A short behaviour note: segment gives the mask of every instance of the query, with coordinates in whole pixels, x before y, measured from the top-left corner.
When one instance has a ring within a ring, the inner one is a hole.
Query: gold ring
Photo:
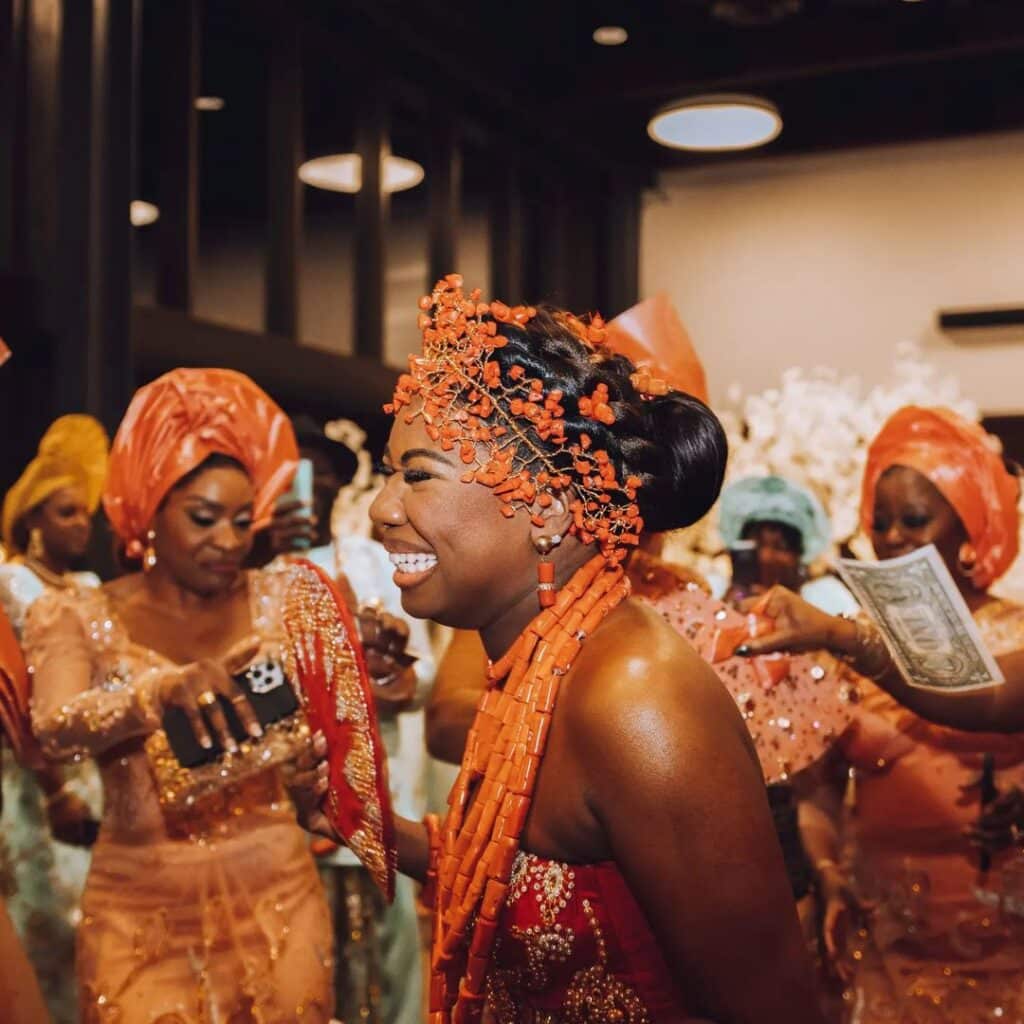
[[[213,706],[217,703],[217,695],[211,690],[207,690],[199,694],[196,699],[199,706],[205,708]]]

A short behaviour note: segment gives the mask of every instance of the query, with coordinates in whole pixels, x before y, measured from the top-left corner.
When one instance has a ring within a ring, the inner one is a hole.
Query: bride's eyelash
[[[433,478],[433,475],[423,470],[411,469],[404,469],[403,476],[405,482],[411,484],[428,480]],[[392,476],[396,471],[393,467],[381,461],[374,462],[374,472],[386,478]]]

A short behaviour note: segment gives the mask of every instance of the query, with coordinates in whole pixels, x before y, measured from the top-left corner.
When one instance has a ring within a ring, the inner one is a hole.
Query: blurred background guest
[[[748,578],[731,580],[726,596],[727,601],[734,602],[766,591],[777,584],[798,593],[807,601],[832,614],[853,613],[859,606],[846,588],[834,575],[827,573],[808,579],[810,565],[828,550],[831,542],[831,524],[822,504],[810,490],[779,476],[770,475],[737,480],[723,489],[718,509],[718,528],[725,545],[733,556],[734,571],[745,550],[751,558]]]
[[[0,1003],[10,1024],[47,1024],[50,1020],[33,966],[29,961],[9,915],[5,901],[16,890],[7,842],[9,822],[4,818],[4,826],[0,833],[0,963],[4,964],[0,976]],[[27,669],[15,634],[5,615],[0,611],[0,753],[5,753],[8,745],[21,764],[38,760],[38,752],[30,733],[28,715],[29,690]],[[3,811],[3,799],[0,793],[0,817]]]
[[[33,771],[6,757],[4,767],[4,796],[8,809],[6,834],[14,887],[7,909],[23,939],[51,1012],[57,1020],[73,1020],[76,1015],[76,985],[68,964],[73,961],[75,928],[80,917],[79,903],[89,864],[88,849],[96,839],[101,796],[99,777],[92,760],[64,767],[38,761]],[[43,436],[36,456],[5,495],[1,524],[8,560],[0,566],[0,603],[20,637],[29,607],[46,592],[97,587],[100,581],[93,572],[81,571],[106,473],[108,441],[104,428],[91,416],[71,414],[57,419]]]

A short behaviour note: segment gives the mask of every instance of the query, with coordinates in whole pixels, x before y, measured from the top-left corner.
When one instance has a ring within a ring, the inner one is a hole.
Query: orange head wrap
[[[707,404],[708,394],[705,371],[686,329],[666,293],[660,292],[652,297],[628,309],[606,325],[606,342],[613,351],[627,357],[638,367],[646,367],[652,375],[662,378],[670,387],[696,397]]]
[[[298,450],[291,422],[269,396],[244,374],[224,369],[186,369],[176,368],[136,392],[113,442],[103,504],[114,530],[126,544],[131,555],[141,554],[141,544],[161,503],[175,483],[215,453],[235,458],[248,472],[256,494],[254,512],[256,527],[267,524],[276,498],[287,488],[297,466]]]
[[[966,420],[948,409],[906,406],[892,415],[869,447],[862,490],[861,521],[863,529],[870,534],[877,481],[892,466],[906,466],[927,477],[957,513],[978,556],[972,578],[978,587],[986,588],[1009,568],[1019,551],[1019,481],[1006,468],[991,437],[977,424]]]

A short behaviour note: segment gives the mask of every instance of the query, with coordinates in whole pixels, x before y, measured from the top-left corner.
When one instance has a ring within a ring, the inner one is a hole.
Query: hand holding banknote
[[[987,688],[1005,682],[1001,670],[985,646],[975,622],[957,586],[933,544],[899,557],[873,563],[842,559],[836,566],[850,589],[879,632],[896,667],[909,686],[935,691],[960,693]]]
[[[856,635],[849,622],[828,614],[810,604],[793,591],[777,585],[761,596],[749,599],[741,605],[743,611],[771,621],[771,628],[737,647],[735,653],[740,656],[754,656],[778,651],[797,652],[826,649],[842,654],[852,654]]]

